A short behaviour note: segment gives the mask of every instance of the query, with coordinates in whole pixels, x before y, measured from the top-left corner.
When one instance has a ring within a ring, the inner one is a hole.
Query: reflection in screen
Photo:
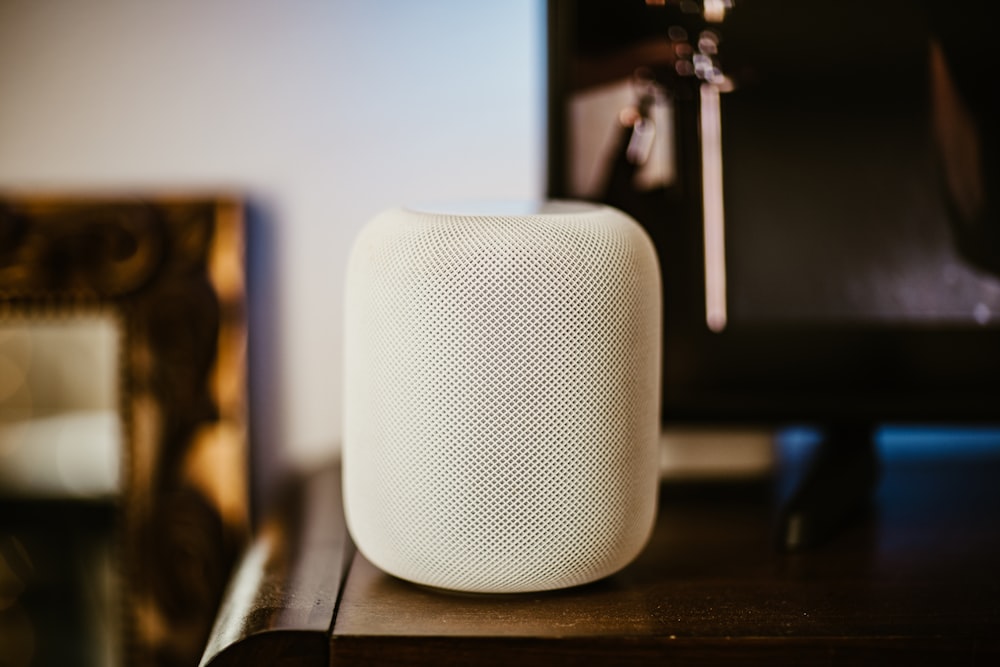
[[[926,104],[919,104],[923,91],[888,85],[884,91],[853,91],[832,83],[830,88],[809,90],[799,97],[784,92],[779,97],[766,88],[737,91],[723,97],[723,132],[730,312],[736,321],[800,320],[970,322],[995,325],[1000,319],[1000,277],[976,265],[960,251],[932,143],[930,114]]]
[[[723,43],[738,88],[722,98],[729,310],[734,322],[816,321],[992,325],[1000,324],[1000,222],[990,200],[996,149],[992,100],[982,84],[998,59],[991,44],[977,38],[976,12],[951,11],[930,17],[923,14],[919,2],[884,2],[864,4],[758,3],[732,12]],[[789,50],[774,47],[779,36]]]

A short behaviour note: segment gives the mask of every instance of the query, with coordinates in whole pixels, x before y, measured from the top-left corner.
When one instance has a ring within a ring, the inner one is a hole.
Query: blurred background
[[[250,266],[251,369],[256,381],[250,418],[272,479],[282,468],[310,466],[334,453],[340,430],[340,318],[344,262],[355,232],[379,210],[408,202],[465,198],[533,198],[543,194],[545,181],[545,1],[538,0],[474,3],[450,0],[417,3],[394,0],[331,2],[319,0],[181,0],[165,3],[118,0],[4,0],[0,5],[0,189],[84,192],[231,191],[254,198],[258,217]]]

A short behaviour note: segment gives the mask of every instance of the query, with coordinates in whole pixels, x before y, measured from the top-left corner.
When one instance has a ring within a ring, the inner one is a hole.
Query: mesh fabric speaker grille
[[[387,572],[425,585],[479,592],[510,592],[556,588],[593,581],[620,569],[642,549],[652,526],[656,498],[656,444],[659,420],[660,290],[656,256],[642,229],[627,216],[604,206],[571,212],[513,216],[432,215],[400,209],[386,212],[368,224],[356,242],[348,269],[346,304],[344,483],[348,525],[361,553]]]

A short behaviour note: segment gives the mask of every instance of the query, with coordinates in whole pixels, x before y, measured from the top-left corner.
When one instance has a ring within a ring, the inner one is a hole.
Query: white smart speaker
[[[638,555],[651,533],[657,502],[657,448],[660,409],[661,301],[660,274],[654,247],[640,225],[617,209],[580,202],[550,201],[532,205],[458,206],[452,210],[404,208],[387,211],[367,223],[352,248],[346,280],[343,471],[345,511],[349,532],[363,556],[388,573],[422,585],[471,592],[525,592],[567,587],[597,580],[620,570]]]

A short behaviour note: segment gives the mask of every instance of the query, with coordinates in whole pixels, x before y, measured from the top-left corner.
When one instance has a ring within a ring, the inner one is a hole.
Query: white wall
[[[0,187],[85,190],[242,188],[264,198],[273,214],[272,293],[254,319],[277,323],[259,349],[277,346],[274,359],[267,360],[259,413],[269,415],[262,426],[280,448],[273,463],[307,465],[334,452],[340,429],[341,276],[350,240],[364,221],[381,209],[407,201],[478,197],[540,197],[544,180],[544,0],[473,2],[465,0],[260,0],[3,0],[0,4]]]

